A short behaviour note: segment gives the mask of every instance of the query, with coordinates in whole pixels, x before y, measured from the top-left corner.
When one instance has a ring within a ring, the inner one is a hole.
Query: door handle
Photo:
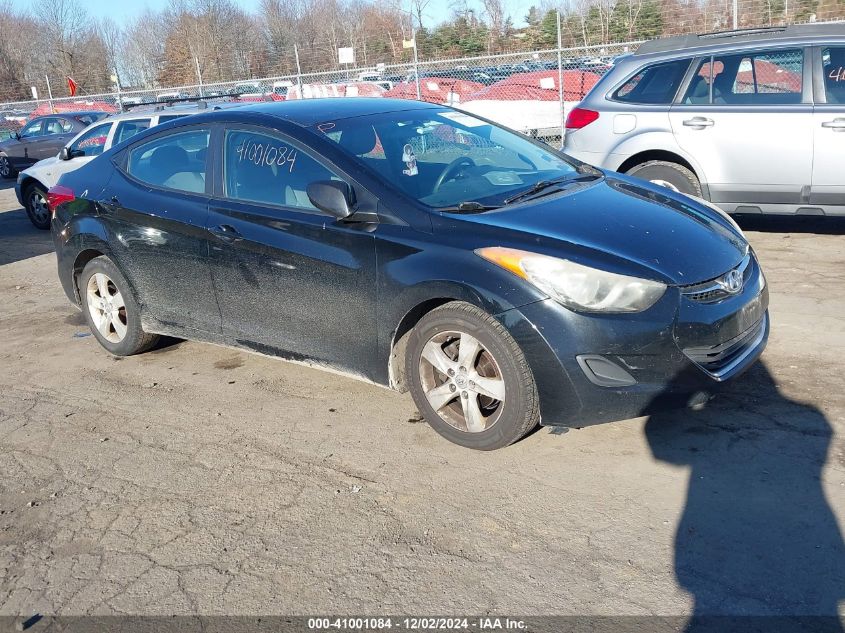
[[[711,119],[703,117],[693,117],[693,118],[685,120],[681,123],[685,126],[690,127],[697,129],[702,129],[706,127],[711,127],[714,125],[714,121]]]
[[[825,128],[829,128],[835,131],[845,131],[845,118],[836,118],[835,120],[822,122],[821,126]]]
[[[210,232],[223,242],[232,243],[240,241],[244,238],[237,229],[230,225],[226,224],[222,224],[210,230]]]

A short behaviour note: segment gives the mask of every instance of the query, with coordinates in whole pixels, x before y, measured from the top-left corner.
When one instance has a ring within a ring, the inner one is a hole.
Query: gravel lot
[[[810,219],[745,221],[744,226],[765,267],[771,290],[772,336],[762,363],[701,412],[680,411],[562,433],[543,428],[513,447],[486,455],[448,444],[417,419],[410,397],[320,371],[215,346],[179,341],[142,356],[115,359],[101,349],[59,287],[50,237],[32,228],[7,185],[0,193],[0,615],[63,614],[284,614],[347,613],[647,614],[845,614],[845,222]]]

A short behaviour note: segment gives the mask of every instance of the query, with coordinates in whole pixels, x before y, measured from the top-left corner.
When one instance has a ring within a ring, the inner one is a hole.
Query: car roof
[[[74,117],[86,115],[107,114],[107,112],[100,110],[81,110],[79,111],[65,111],[49,114],[40,115],[34,118],[33,120],[45,118],[62,117]]]
[[[845,23],[816,23],[785,26],[735,30],[702,34],[690,34],[656,39],[641,44],[633,55],[637,57],[657,53],[681,52],[687,49],[717,49],[736,46],[738,44],[752,46],[758,44],[788,43],[792,42],[801,43],[809,39],[824,38],[845,38]]]
[[[418,101],[377,97],[340,97],[297,100],[291,100],[280,102],[260,102],[235,109],[239,113],[263,114],[281,118],[303,127],[307,127],[323,122],[391,112],[441,109],[443,106]]]

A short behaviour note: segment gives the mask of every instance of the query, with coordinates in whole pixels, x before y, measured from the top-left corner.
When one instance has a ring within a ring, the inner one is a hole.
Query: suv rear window
[[[619,87],[613,95],[614,100],[630,103],[649,105],[671,104],[690,63],[689,59],[651,65],[641,70]]]
[[[720,56],[703,60],[691,82],[683,101],[686,104],[743,105],[776,105],[801,103],[803,82],[803,52],[798,49]]]

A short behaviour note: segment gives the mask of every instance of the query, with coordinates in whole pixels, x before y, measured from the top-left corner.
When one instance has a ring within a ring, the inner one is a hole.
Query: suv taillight
[[[565,127],[568,129],[580,129],[590,124],[599,118],[599,113],[595,111],[583,108],[577,107],[571,110],[567,118]]]
[[[73,190],[65,186],[56,185],[48,190],[47,197],[47,205],[52,217],[54,215],[58,205],[75,200],[75,195]]]

